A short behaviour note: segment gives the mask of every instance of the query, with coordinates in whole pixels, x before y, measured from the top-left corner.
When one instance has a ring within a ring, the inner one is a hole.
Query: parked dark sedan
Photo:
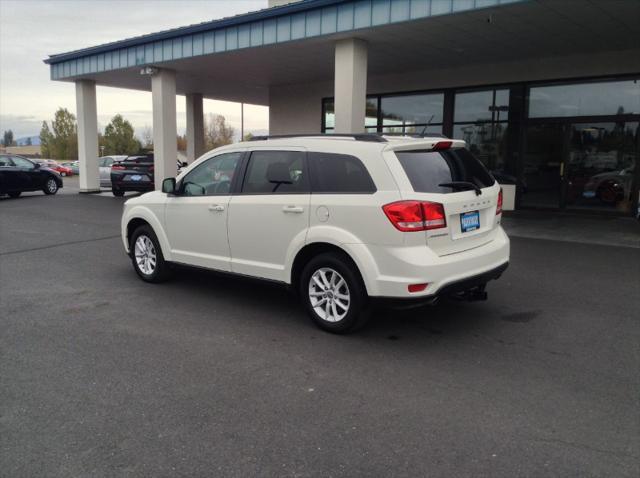
[[[154,190],[154,158],[152,154],[141,156],[129,156],[125,159],[120,161],[114,162],[111,167],[111,181],[112,191],[114,195],[119,197],[124,195],[125,191],[129,191],[146,192]]]
[[[20,156],[4,154],[0,154],[0,195],[6,194],[13,198],[19,197],[22,192],[42,190],[45,194],[50,195],[56,194],[59,189],[63,187],[63,181],[60,174],[36,162]]]

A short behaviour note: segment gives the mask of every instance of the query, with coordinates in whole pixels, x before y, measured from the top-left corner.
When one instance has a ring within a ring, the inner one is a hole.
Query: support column
[[[80,80],[76,82],[76,101],[77,123],[78,150],[79,166],[79,181],[80,193],[93,193],[100,192],[100,186],[98,160],[98,137],[97,116],[96,95],[95,82],[90,80]]]
[[[177,176],[177,134],[176,111],[176,88],[175,71],[160,69],[152,75],[153,132],[154,146],[154,172],[156,189],[161,189],[162,181],[166,178]]]
[[[347,134],[354,133],[363,133],[365,129],[367,66],[367,46],[364,41],[357,39],[345,39],[337,42],[335,49],[335,84],[334,88],[335,98],[335,132]]]
[[[204,153],[204,127],[203,104],[203,95],[194,93],[186,95],[186,125],[187,147],[187,162],[191,163]]]

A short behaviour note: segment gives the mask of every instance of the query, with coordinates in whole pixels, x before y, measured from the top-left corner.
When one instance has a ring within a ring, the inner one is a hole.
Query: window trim
[[[311,187],[309,163],[306,150],[301,148],[291,148],[265,147],[263,148],[258,148],[245,151],[245,156],[243,159],[239,176],[237,191],[233,193],[234,195],[249,196],[259,196],[298,195],[306,195],[311,194]],[[303,191],[275,192],[246,192],[242,191],[245,182],[249,164],[252,155],[257,152],[295,152],[303,154],[303,166],[307,173],[305,180],[307,188],[307,191]]]

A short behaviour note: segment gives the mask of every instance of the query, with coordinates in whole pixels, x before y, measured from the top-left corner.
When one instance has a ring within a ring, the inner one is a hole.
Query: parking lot
[[[336,336],[318,331],[284,289],[274,285],[194,270],[180,270],[173,281],[160,285],[143,284],[134,273],[118,237],[123,198],[75,194],[72,186],[53,198],[35,192],[14,200],[0,199],[0,475],[9,477],[60,476],[508,476],[637,476],[640,472],[640,350],[640,248],[513,237],[511,265],[501,280],[490,284],[488,302],[449,303],[408,311],[378,310],[368,328],[350,336]]]

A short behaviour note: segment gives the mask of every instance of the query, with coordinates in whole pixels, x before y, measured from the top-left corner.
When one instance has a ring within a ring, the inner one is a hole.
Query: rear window
[[[460,192],[458,190],[447,187],[440,187],[439,184],[460,181],[469,182],[481,188],[490,187],[495,183],[494,179],[481,162],[476,158],[465,147],[441,151],[402,151],[395,153],[408,177],[415,192],[436,193],[443,193]]]

